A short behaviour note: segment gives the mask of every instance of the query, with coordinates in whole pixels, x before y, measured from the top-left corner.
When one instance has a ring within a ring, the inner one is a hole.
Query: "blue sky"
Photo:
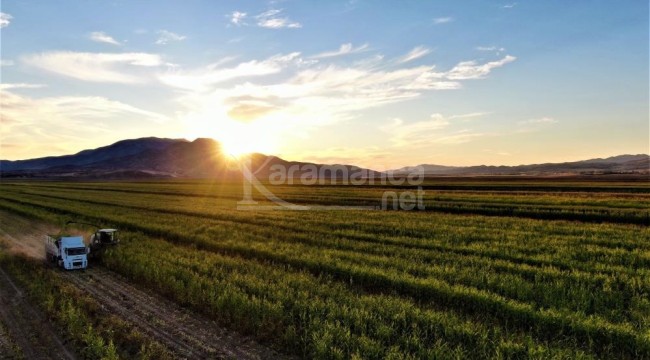
[[[513,164],[570,160],[649,151],[648,100],[648,1],[398,1],[55,1],[6,0],[1,3],[2,119],[0,158],[16,159],[65,154],[112,143],[121,139],[148,136],[197,138],[215,137],[234,153],[253,151],[272,153],[293,160],[353,163],[378,169],[425,163],[456,165],[487,164]]]

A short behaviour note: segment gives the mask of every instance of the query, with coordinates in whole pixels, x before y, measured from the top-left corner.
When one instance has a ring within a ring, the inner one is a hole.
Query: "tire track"
[[[0,268],[0,320],[6,328],[7,335],[15,342],[25,359],[76,359],[75,355],[68,350],[43,314],[39,312],[27,302],[23,293],[4,270]]]
[[[195,359],[213,359],[217,358],[248,359],[271,359],[282,358],[275,351],[255,343],[249,339],[227,331],[212,321],[200,317],[165,299],[147,293],[129,284],[109,271],[99,268],[94,268],[81,272],[63,272],[62,276],[93,297],[108,310],[118,315],[122,318],[134,324],[140,330],[172,349],[179,357]]]
[[[58,271],[56,273],[94,298],[108,311],[131,323],[141,331],[174,351],[179,358],[198,359],[217,359],[221,358],[250,359],[276,359],[284,357],[276,352],[234,332],[228,330],[211,321],[184,309],[179,305],[160,296],[150,294],[130,284],[127,280],[108,270],[97,266],[83,271]],[[52,226],[43,222],[22,217],[0,209],[0,239],[9,244],[12,249],[38,259],[42,259],[42,239],[45,234],[55,230]],[[22,320],[32,317],[20,314],[12,316],[11,310],[15,308],[10,302],[23,297],[20,289],[2,272],[0,276],[0,320],[11,328]],[[57,359],[62,357],[40,356],[36,353],[31,353],[31,349],[28,345],[24,356],[29,359],[36,358]],[[16,338],[27,339],[35,332],[23,331]],[[63,357],[63,359],[72,359],[75,357]]]

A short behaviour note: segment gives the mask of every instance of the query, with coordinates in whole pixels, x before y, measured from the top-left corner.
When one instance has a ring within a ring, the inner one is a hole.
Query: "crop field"
[[[650,358],[650,183],[646,181],[592,181],[512,180],[494,181],[427,180],[422,186],[424,210],[368,210],[339,207],[379,207],[384,191],[417,191],[406,186],[267,185],[274,195],[293,204],[315,207],[309,211],[249,209],[236,210],[243,196],[241,183],[196,181],[120,182],[3,182],[0,186],[0,210],[60,226],[69,218],[121,229],[121,244],[105,252],[100,266],[224,326],[292,357],[329,359],[478,358],[630,358]],[[255,191],[259,205],[275,205]]]

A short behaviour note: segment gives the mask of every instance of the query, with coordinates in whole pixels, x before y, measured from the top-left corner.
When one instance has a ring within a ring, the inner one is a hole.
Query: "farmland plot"
[[[288,211],[236,210],[237,201],[242,199],[241,184],[196,182],[112,183],[3,183],[0,192],[0,209],[58,224],[72,217],[124,229],[122,245],[105,253],[102,266],[240,333],[253,337],[285,353],[307,358],[645,358],[650,356],[650,232],[647,227],[650,190],[646,183],[509,183],[425,184],[425,211]],[[272,192],[288,202],[304,205],[376,206],[387,186],[277,186]]]

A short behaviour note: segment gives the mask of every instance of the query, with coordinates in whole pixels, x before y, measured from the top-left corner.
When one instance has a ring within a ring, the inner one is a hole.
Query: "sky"
[[[380,170],[420,164],[465,165],[507,165],[569,161],[631,153],[650,153],[648,0],[612,1],[378,1],[360,0],[330,1],[142,1],[3,0],[0,6],[0,79],[0,158],[13,160],[73,153],[126,139],[151,136],[177,138],[211,137],[219,140],[230,154],[257,152],[277,155],[289,160],[353,164]]]

